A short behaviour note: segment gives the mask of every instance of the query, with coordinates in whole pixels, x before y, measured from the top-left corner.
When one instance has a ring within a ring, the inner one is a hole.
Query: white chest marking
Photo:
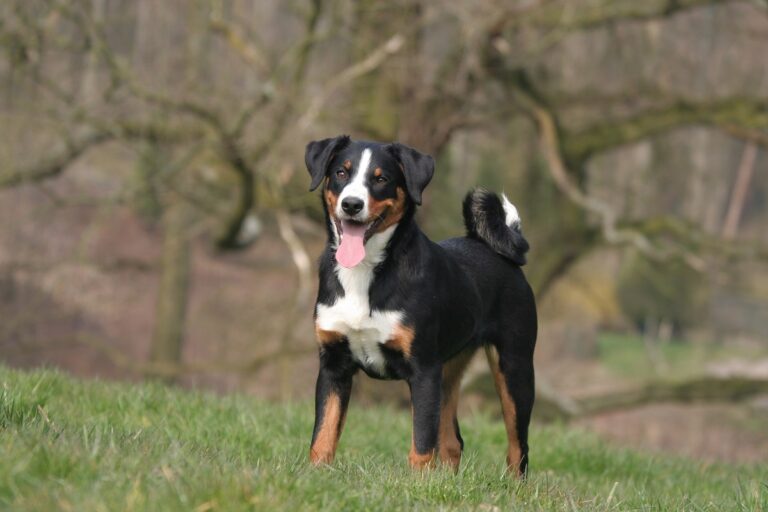
[[[373,277],[373,270],[384,258],[386,246],[397,225],[393,225],[383,232],[373,235],[366,245],[366,258],[354,268],[346,268],[336,265],[336,272],[345,294],[330,305],[318,303],[316,324],[321,330],[335,331],[347,337],[353,357],[363,366],[374,370],[380,374],[384,374],[386,362],[379,346],[390,339],[396,326],[402,322],[404,314],[400,311],[371,310],[369,298],[369,290]]]

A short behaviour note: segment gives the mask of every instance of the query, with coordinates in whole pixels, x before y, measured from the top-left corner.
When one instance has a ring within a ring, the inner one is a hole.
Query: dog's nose
[[[355,215],[360,212],[363,208],[364,204],[363,200],[358,198],[353,197],[349,197],[342,200],[341,206],[343,211],[349,215]]]

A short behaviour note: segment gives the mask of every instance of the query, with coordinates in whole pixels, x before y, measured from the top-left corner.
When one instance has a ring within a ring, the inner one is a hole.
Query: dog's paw
[[[309,458],[312,465],[318,467],[326,465],[330,465],[334,459],[334,455],[333,453],[315,450],[310,450]]]
[[[436,466],[436,459],[434,451],[429,452],[425,454],[419,454],[412,450],[409,454],[409,463],[412,469],[420,470],[431,469]]]

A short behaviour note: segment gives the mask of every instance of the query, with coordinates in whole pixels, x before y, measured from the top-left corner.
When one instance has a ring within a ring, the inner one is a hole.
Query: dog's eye
[[[336,175],[338,178],[345,179],[347,176],[346,170],[340,169],[336,171]]]
[[[375,179],[376,183],[381,184],[381,183],[385,183],[389,180],[386,177],[382,176],[376,176]]]

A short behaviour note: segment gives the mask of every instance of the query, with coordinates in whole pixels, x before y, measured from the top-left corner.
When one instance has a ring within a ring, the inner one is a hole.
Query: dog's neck
[[[343,296],[352,301],[356,308],[367,311],[370,316],[370,290],[376,280],[376,276],[385,272],[399,261],[407,259],[412,251],[417,251],[417,245],[412,244],[413,239],[419,236],[420,231],[411,215],[397,223],[380,232],[373,235],[366,243],[366,256],[360,263],[350,268],[342,266],[334,259],[332,268],[343,291]],[[329,239],[328,246],[331,251],[335,249],[334,239]]]

